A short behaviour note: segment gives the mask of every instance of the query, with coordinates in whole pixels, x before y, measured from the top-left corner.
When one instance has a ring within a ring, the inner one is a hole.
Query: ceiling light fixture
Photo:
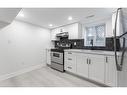
[[[69,15],[68,20],[72,20],[72,17],[70,16]]]
[[[54,25],[50,24],[48,25],[51,27]]]

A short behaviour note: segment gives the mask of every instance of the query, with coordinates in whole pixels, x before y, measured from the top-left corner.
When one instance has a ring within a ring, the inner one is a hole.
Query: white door
[[[79,53],[77,53],[77,74],[84,77],[88,78],[88,59],[87,54]]]
[[[105,75],[104,70],[105,72],[104,63],[104,56],[102,55],[96,55],[90,54],[89,57],[89,78],[95,81],[102,83],[104,83],[104,73]]]
[[[115,60],[114,56],[105,56],[105,69],[106,67],[105,74],[105,81],[106,85],[111,86],[117,86],[117,71],[116,67]]]

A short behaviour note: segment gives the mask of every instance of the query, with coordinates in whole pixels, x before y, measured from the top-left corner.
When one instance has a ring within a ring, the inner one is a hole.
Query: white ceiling
[[[0,21],[9,23],[13,21],[21,9],[22,8],[0,8]]]
[[[20,13],[23,13],[24,15],[24,17],[20,17],[19,14],[16,18],[16,19],[28,22],[34,24],[38,25],[43,27],[50,28],[50,29],[53,28],[68,24],[80,21],[81,22],[88,22],[86,21],[97,19],[97,18],[101,19],[102,18],[111,17],[113,9],[111,8],[23,8]],[[73,18],[73,20],[69,21],[68,18],[68,16],[72,16]],[[91,15],[95,15],[95,16],[91,18],[88,18],[86,17]],[[53,25],[51,28],[49,25],[49,24],[53,24]]]

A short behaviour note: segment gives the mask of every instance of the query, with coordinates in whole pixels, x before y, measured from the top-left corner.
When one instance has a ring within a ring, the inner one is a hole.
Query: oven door
[[[58,63],[59,64],[63,64],[63,53],[57,52],[51,52],[51,61],[54,62]]]

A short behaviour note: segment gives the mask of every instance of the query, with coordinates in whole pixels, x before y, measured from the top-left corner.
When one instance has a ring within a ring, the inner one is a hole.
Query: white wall
[[[13,21],[11,24],[6,27],[2,29],[0,29],[0,76],[6,74],[15,72],[20,70],[24,68],[30,67],[30,66],[42,64],[45,65],[46,61],[46,53],[45,49],[50,47],[50,31],[47,29],[42,28],[34,25],[19,21]]]

